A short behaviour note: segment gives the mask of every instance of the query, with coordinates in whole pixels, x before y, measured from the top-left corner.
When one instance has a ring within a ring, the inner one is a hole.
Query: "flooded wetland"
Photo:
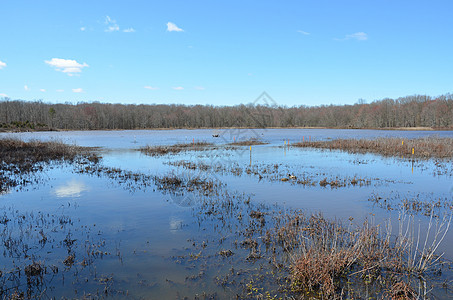
[[[60,298],[203,299],[336,299],[449,299],[453,297],[453,231],[450,227],[453,208],[453,131],[405,131],[317,129],[225,129],[221,130],[180,130],[80,131],[25,133],[0,133],[1,156],[0,187],[0,296],[7,299]]]

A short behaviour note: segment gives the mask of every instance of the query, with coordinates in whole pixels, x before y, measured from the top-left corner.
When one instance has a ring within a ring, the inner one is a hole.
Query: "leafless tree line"
[[[415,127],[453,128],[453,94],[446,94],[436,97],[418,95],[403,97],[396,99],[387,98],[370,103],[360,100],[355,105],[333,105],[307,106],[303,105],[290,107],[282,106],[256,105],[252,104],[231,106],[191,105],[173,104],[169,105],[157,104],[143,105],[98,103],[100,102],[69,104],[52,104],[39,101],[12,100],[7,98],[0,99],[0,127],[29,127],[38,126],[55,129],[91,130],[98,129],[133,129],[156,128],[205,128],[228,127],[322,127],[345,128],[382,128]]]

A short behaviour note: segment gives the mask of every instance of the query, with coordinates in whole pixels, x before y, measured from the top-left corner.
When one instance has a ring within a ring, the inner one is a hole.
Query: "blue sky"
[[[37,100],[54,103],[86,101],[147,104],[160,103],[232,105],[252,102],[265,90],[278,104],[291,106],[296,105],[351,104],[362,98],[370,102],[377,99],[417,94],[438,95],[453,91],[453,1],[385,1],[186,1],[101,1],[41,1],[1,0],[0,8],[0,97],[8,96],[12,99]]]

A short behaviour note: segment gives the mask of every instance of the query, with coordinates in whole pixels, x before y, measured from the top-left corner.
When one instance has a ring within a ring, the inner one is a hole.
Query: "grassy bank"
[[[426,138],[407,139],[393,138],[378,138],[373,140],[365,139],[340,139],[325,141],[315,141],[303,142],[292,144],[293,147],[308,148],[314,148],[334,150],[341,150],[353,153],[374,153],[386,156],[402,156],[412,158],[426,159],[433,158],[449,159],[453,158],[453,139],[449,138],[428,137]]]

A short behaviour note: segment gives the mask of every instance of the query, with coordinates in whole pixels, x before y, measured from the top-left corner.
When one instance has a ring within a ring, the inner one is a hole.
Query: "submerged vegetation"
[[[386,197],[373,194],[368,200],[388,210],[399,209],[398,219],[376,225],[372,215],[364,221],[330,219],[319,213],[295,211],[277,204],[270,206],[261,203],[251,194],[245,194],[230,188],[220,175],[249,176],[257,181],[265,180],[280,185],[306,186],[314,189],[367,187],[390,183],[391,180],[356,176],[338,176],[315,171],[308,166],[306,170],[295,170],[281,163],[245,165],[236,162],[218,161],[209,163],[200,161],[174,160],[171,155],[189,151],[205,151],[194,155],[207,155],[216,145],[204,142],[148,147],[140,150],[174,169],[170,172],[146,174],[103,165],[99,157],[90,149],[53,142],[0,140],[2,186],[9,181],[21,184],[18,180],[23,173],[31,174],[44,170],[54,162],[71,162],[71,171],[80,175],[104,178],[132,193],[141,191],[163,195],[179,206],[188,208],[192,215],[192,221],[171,222],[170,227],[194,226],[197,233],[186,241],[181,241],[181,249],[170,249],[165,264],[170,261],[184,270],[184,274],[165,274],[165,288],[173,290],[181,290],[180,299],[196,291],[201,293],[192,296],[205,299],[228,297],[268,299],[289,298],[312,299],[376,298],[411,299],[430,297],[433,288],[451,289],[451,282],[442,277],[443,273],[451,274],[450,266],[439,251],[451,224],[452,208],[450,199],[423,201],[419,198],[430,198],[420,193],[410,198]],[[4,298],[35,298],[52,297],[56,285],[64,286],[66,279],[75,284],[71,295],[76,297],[101,298],[109,296],[128,297],[141,297],[140,293],[134,294],[133,288],[149,293],[155,291],[157,283],[136,277],[118,279],[118,274],[105,273],[102,268],[115,262],[122,268],[132,256],[143,264],[156,254],[146,252],[149,237],[137,235],[139,249],[123,253],[116,238],[74,217],[70,210],[78,208],[69,201],[59,213],[51,213],[19,210],[13,206],[4,208],[0,220],[0,238],[2,243],[3,257],[11,260],[0,269],[0,295]],[[387,151],[389,156],[401,150],[392,138],[368,143],[354,140],[328,141],[345,149],[346,145],[354,152],[369,151]],[[451,140],[432,138],[424,139],[397,141],[405,146],[426,151],[430,142],[434,157],[449,158]],[[430,220],[425,229],[414,218],[416,212],[421,212]],[[240,148],[224,145],[221,152],[209,153],[215,157]],[[307,146],[319,142],[306,142]],[[211,283],[220,289],[212,289]]]
[[[291,146],[305,148],[316,148],[334,150],[341,150],[353,153],[374,153],[386,156],[391,156],[424,159],[436,158],[447,159],[453,159],[453,139],[449,138],[429,137],[424,138],[409,139],[387,138],[378,138],[373,140],[365,139],[339,139],[323,141],[314,141],[295,143]]]

